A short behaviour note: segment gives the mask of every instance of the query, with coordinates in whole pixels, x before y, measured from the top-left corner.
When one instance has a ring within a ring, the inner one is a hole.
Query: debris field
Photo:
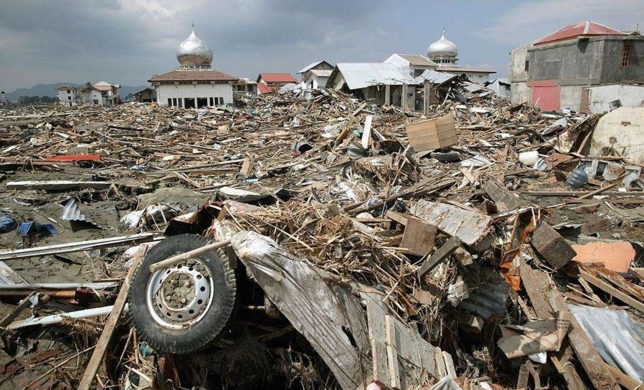
[[[109,107],[23,107],[0,110],[0,268],[0,388],[55,389],[212,389],[439,389],[561,388],[638,389],[644,379],[644,269],[642,263],[644,185],[640,166],[616,147],[589,157],[599,115],[543,113],[526,105],[515,106],[483,90],[465,88],[457,81],[435,92],[440,104],[431,106],[427,115],[363,102],[339,91],[314,91],[309,100],[292,92],[246,98],[244,107],[190,110],[138,103]]]

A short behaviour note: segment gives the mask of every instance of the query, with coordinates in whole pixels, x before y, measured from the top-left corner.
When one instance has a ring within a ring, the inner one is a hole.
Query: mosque
[[[447,39],[445,30],[443,30],[441,38],[429,46],[427,53],[428,58],[437,65],[436,71],[459,75],[465,75],[471,81],[479,83],[483,83],[489,81],[490,74],[496,73],[495,71],[470,67],[462,67],[457,64],[459,51],[458,46],[454,43]]]
[[[188,108],[195,108],[210,107],[233,103],[233,84],[239,79],[211,68],[213,57],[213,51],[195,34],[193,25],[193,31],[187,39],[181,43],[177,52],[177,57],[180,67],[170,72],[151,77],[148,81],[156,88],[157,100],[160,104],[173,107]]]

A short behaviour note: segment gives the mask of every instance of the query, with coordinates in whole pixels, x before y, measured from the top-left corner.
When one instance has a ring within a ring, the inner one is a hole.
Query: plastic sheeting
[[[619,369],[631,377],[640,381],[644,381],[644,324],[634,320],[627,312],[609,309],[570,305],[570,309],[597,349],[602,358],[611,365]]]

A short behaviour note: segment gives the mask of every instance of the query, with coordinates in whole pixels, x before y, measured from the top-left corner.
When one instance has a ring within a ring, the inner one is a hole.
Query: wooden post
[[[391,100],[390,85],[386,85],[385,88],[385,105],[389,105],[391,104]]]
[[[406,84],[403,84],[402,87],[401,105],[401,109],[404,111],[402,112],[406,111],[407,107],[407,103],[408,87],[410,87]]]
[[[429,114],[430,102],[431,97],[430,92],[431,94],[431,84],[429,80],[425,80],[424,83],[424,96],[423,103],[424,101],[423,114],[426,116],[430,115]]]

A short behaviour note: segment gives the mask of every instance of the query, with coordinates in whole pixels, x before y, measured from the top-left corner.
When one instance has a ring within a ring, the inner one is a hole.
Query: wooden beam
[[[452,254],[461,246],[460,240],[456,237],[452,237],[441,246],[430,258],[425,260],[417,272],[418,277],[421,278],[427,273],[434,269],[435,267]]]
[[[88,364],[86,368],[78,388],[80,390],[89,390],[94,380],[97,371],[102,361],[103,357],[124,307],[126,303],[130,287],[132,277],[142,258],[137,258],[130,267],[111,311],[98,341]]]
[[[638,300],[616,288],[612,286],[607,283],[584,270],[580,268],[580,277],[590,283],[596,287],[618,299],[623,302],[644,314],[644,303]]]

